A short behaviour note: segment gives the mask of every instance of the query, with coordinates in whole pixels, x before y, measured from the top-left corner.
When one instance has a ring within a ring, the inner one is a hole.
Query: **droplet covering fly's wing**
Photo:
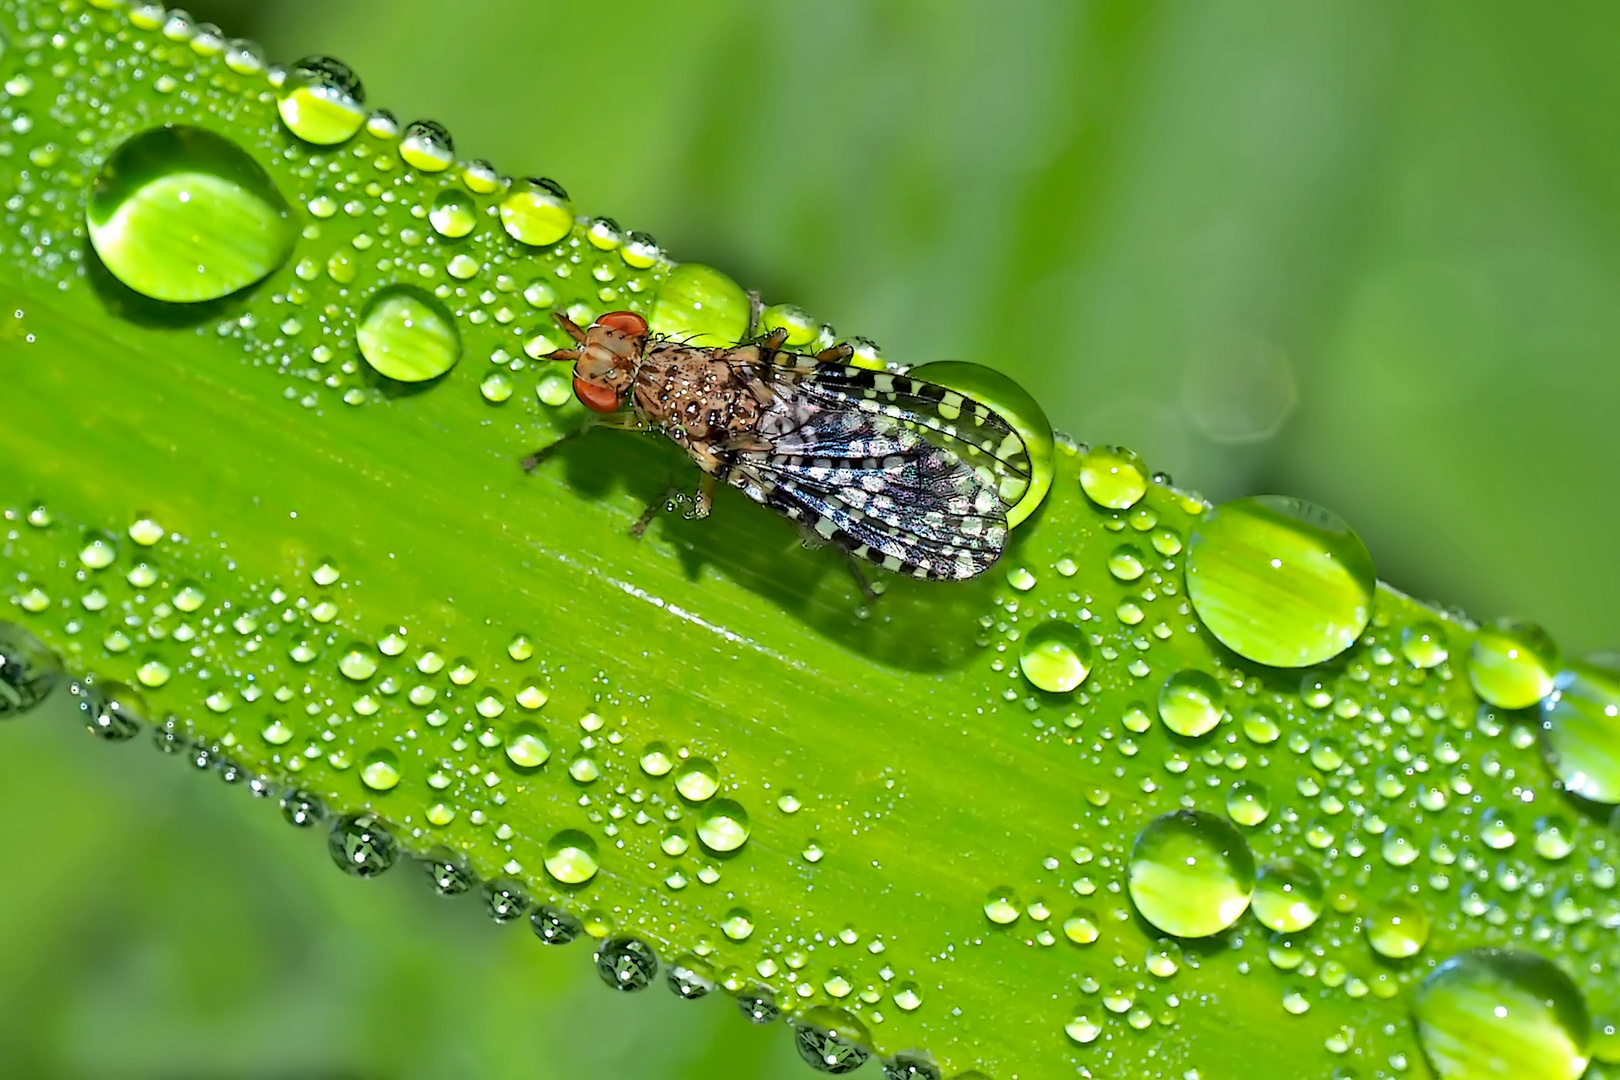
[[[834,365],[817,365],[808,358],[793,357],[773,374],[777,401],[760,423],[759,434],[771,444],[771,451],[745,451],[735,464],[743,491],[824,537],[891,570],[930,580],[964,580],[982,572],[998,559],[1007,536],[1006,509],[1028,485],[1028,461],[1021,438],[993,411],[945,388],[896,375]]]

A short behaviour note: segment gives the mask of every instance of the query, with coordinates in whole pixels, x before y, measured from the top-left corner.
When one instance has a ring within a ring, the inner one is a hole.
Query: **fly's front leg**
[[[590,414],[582,426],[561,436],[552,443],[535,451],[522,459],[521,464],[526,473],[531,472],[555,453],[563,446],[594,428],[604,428],[612,430],[643,431],[649,430],[649,425],[633,412],[622,412],[610,414]]]

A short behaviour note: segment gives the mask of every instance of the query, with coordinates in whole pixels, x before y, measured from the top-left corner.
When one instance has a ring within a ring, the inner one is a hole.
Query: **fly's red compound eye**
[[[599,318],[594,325],[633,338],[642,338],[648,334],[648,324],[642,316],[633,312],[621,311],[605,314]]]
[[[612,413],[620,407],[620,398],[614,390],[577,377],[572,381],[576,397],[588,408],[599,413]]]

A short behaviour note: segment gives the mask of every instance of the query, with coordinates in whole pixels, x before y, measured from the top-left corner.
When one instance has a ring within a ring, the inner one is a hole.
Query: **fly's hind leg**
[[[881,590],[877,586],[867,575],[860,559],[847,549],[840,545],[839,549],[842,553],[852,577],[868,602],[875,602],[881,594]]]

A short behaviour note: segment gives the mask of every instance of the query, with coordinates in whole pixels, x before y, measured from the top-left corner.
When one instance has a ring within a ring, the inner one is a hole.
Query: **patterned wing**
[[[775,358],[776,389],[785,397],[796,397],[831,410],[854,408],[863,412],[892,417],[964,461],[995,490],[1006,507],[1014,506],[1027,490],[1031,479],[1031,462],[1023,439],[1000,414],[968,396],[940,385],[894,373],[819,361],[807,355],[778,353]]]
[[[966,580],[986,570],[999,556],[1007,540],[1006,505],[996,487],[997,474],[986,465],[976,466],[944,444],[963,444],[961,438],[941,438],[927,421],[886,401],[881,409],[862,404],[875,399],[813,389],[813,379],[792,378],[779,381],[777,401],[762,419],[758,432],[771,444],[771,451],[740,451],[733,460],[731,482],[753,498],[799,522],[814,533],[890,570],[929,580]],[[905,379],[912,386],[937,387]]]

